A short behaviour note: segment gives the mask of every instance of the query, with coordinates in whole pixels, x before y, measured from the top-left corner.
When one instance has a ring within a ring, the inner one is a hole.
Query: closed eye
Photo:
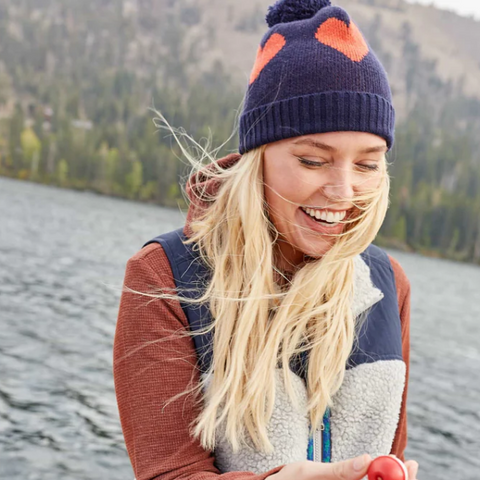
[[[305,159],[301,157],[297,157],[300,163],[307,166],[314,167],[321,167],[327,164],[329,162],[317,162]]]
[[[321,167],[328,164],[328,162],[317,162],[305,159],[306,158],[301,157],[297,157],[300,163],[307,166],[312,167]],[[379,168],[377,164],[357,164],[357,166],[365,170],[372,171],[377,171]]]
[[[369,170],[372,171],[377,171],[379,168],[377,164],[356,164],[363,169]]]

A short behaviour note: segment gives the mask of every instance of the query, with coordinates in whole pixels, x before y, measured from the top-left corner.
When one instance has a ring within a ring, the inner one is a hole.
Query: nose
[[[342,167],[334,167],[329,169],[329,175],[322,187],[325,196],[334,201],[344,201],[348,202],[352,200],[354,196],[353,174],[350,169]]]

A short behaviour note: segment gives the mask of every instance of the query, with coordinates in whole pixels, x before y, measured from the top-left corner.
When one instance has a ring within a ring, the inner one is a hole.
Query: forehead
[[[322,150],[332,153],[342,152],[369,153],[386,153],[387,149],[387,144],[385,139],[376,135],[364,132],[330,132],[301,136],[287,139],[281,142],[285,148]]]

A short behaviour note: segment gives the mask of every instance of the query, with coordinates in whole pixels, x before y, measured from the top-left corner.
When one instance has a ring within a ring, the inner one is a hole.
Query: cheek
[[[373,174],[369,174],[365,176],[360,177],[356,183],[356,190],[360,192],[367,191],[376,190],[380,188],[382,184],[383,176],[382,172],[376,172]]]
[[[265,185],[265,197],[267,204],[276,210],[284,212],[296,210],[300,204],[303,204],[302,197],[304,197],[305,187],[298,175],[294,175],[293,172],[285,172],[279,173],[276,172],[266,175],[264,179]]]
[[[264,184],[265,198],[269,206],[273,207],[275,209],[281,209],[282,211],[292,205],[289,202],[295,201],[295,192],[298,190],[295,186],[298,181],[296,176],[290,167],[289,163],[277,158],[275,162],[271,161],[266,161],[264,165]]]

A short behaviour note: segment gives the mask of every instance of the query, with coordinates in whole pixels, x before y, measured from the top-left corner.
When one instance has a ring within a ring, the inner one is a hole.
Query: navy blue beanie
[[[240,154],[262,145],[284,139],[308,134],[338,131],[357,131],[375,134],[385,139],[389,149],[393,146],[395,117],[391,92],[386,72],[382,65],[347,12],[341,8],[330,5],[330,0],[280,0],[270,8],[266,18],[270,28],[261,41],[255,65],[252,71],[239,124]]]

